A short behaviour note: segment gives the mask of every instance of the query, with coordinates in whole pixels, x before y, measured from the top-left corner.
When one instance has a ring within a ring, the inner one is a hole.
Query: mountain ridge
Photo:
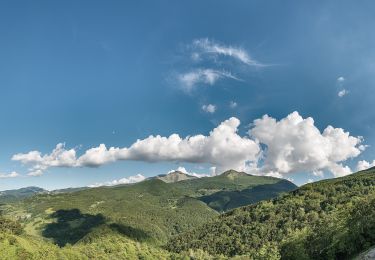
[[[64,219],[73,217],[77,220],[64,220],[68,222],[85,224],[84,218],[91,224],[126,226],[125,233],[129,234],[133,232],[143,232],[147,234],[146,239],[149,243],[158,244],[165,243],[170,237],[203,224],[208,220],[218,216],[220,212],[226,211],[238,205],[247,205],[265,198],[271,198],[281,193],[295,189],[295,185],[284,186],[280,179],[269,177],[253,176],[232,171],[229,178],[227,174],[210,177],[192,178],[186,180],[172,179],[172,182],[166,182],[158,178],[150,178],[143,181],[129,185],[107,186],[85,189],[67,193],[55,193],[51,192],[30,197],[15,204],[9,204],[3,211],[10,217],[25,220],[26,229],[29,234],[36,234],[57,240],[60,245],[67,243],[72,244],[79,240],[62,240],[57,229],[59,224],[48,224],[57,217]],[[263,184],[269,187],[281,185],[281,189],[271,192],[267,189],[263,189]],[[186,176],[182,173],[172,173],[172,176]],[[63,232],[76,232],[69,230],[69,226],[60,227],[67,230]],[[264,195],[260,197],[257,188]],[[44,230],[49,231],[43,235]],[[241,193],[237,193],[242,190],[246,190]],[[99,216],[105,216],[104,220]]]
[[[371,168],[343,177],[324,180],[304,185],[298,189],[269,200],[263,200],[257,203],[233,209],[192,230],[182,233],[171,239],[167,246],[168,249],[177,252],[189,250],[204,250],[213,255],[222,254],[228,257],[239,255],[246,255],[254,259],[259,259],[259,251],[267,255],[261,259],[349,259],[366,249],[375,244],[375,173],[375,169]]]

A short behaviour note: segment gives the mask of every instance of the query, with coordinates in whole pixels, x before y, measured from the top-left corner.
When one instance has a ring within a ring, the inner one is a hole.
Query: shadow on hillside
[[[125,225],[121,224],[114,223],[109,225],[109,227],[113,230],[119,232],[119,233],[128,237],[131,239],[142,242],[150,238],[150,237],[147,233],[140,229]]]
[[[86,235],[90,233],[92,229],[101,225],[105,223],[105,219],[103,215],[99,214],[95,215],[86,214],[82,214],[79,209],[71,209],[69,210],[59,210],[50,215],[52,218],[56,218],[56,222],[48,224],[46,226],[42,233],[44,237],[53,239],[54,243],[61,247],[65,246],[67,244],[74,244],[84,237]]]
[[[245,206],[256,203],[260,201],[274,198],[284,192],[288,192],[294,190],[296,187],[292,184],[286,181],[281,180],[276,183],[272,184],[266,184],[260,185],[250,188],[239,191],[221,191],[214,193],[210,195],[206,195],[198,198],[200,200],[205,203],[210,207],[215,210],[219,212],[224,212],[238,207]]]

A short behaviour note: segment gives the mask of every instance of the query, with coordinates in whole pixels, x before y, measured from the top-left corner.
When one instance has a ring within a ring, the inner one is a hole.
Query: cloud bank
[[[210,132],[208,136],[200,135],[190,136],[182,138],[177,134],[173,134],[168,137],[163,137],[159,135],[154,136],[152,135],[142,140],[138,140],[129,147],[122,148],[114,147],[107,148],[105,144],[101,144],[84,152],[80,157],[77,157],[74,149],[66,150],[63,144],[58,144],[54,150],[49,154],[42,155],[39,151],[33,151],[26,153],[20,153],[13,156],[12,160],[17,161],[30,166],[29,171],[29,175],[35,176],[41,174],[50,167],[98,167],[105,164],[121,160],[131,160],[148,162],[169,161],[177,162],[208,163],[214,165],[220,170],[231,168],[241,168],[244,162],[249,161],[256,161],[260,153],[260,149],[259,145],[248,137],[242,137],[237,133],[240,122],[237,118],[232,117],[222,123]]]
[[[188,136],[183,138],[176,134],[165,137],[158,135],[152,135],[142,140],[138,140],[128,147],[106,147],[105,143],[87,150],[78,158],[75,149],[66,150],[64,144],[58,144],[54,150],[49,154],[42,155],[39,151],[15,154],[11,159],[29,166],[29,175],[35,176],[40,175],[50,167],[98,167],[105,164],[123,160],[128,160],[148,162],[158,162],[163,161],[174,162],[205,163],[210,164],[217,174],[229,169],[239,170],[254,174],[284,177],[291,173],[307,172],[321,175],[323,171],[328,170],[335,176],[343,176],[351,173],[351,169],[344,165],[345,161],[358,156],[365,148],[362,138],[352,136],[342,129],[328,126],[321,132],[314,124],[314,120],[310,117],[303,119],[297,111],[278,121],[267,115],[253,121],[252,127],[244,137],[237,132],[240,125],[240,120],[234,117],[224,121],[215,128],[207,135],[201,135]]]

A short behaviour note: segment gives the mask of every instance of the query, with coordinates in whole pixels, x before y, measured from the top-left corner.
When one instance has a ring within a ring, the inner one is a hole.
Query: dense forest
[[[222,254],[227,256],[244,255],[257,259],[262,251],[264,259],[348,259],[375,244],[375,168],[345,177],[308,184],[294,191],[271,200],[260,202],[256,204],[232,210],[198,228],[180,235],[171,240],[166,247],[170,250],[180,252],[190,249],[201,249],[211,254]]]

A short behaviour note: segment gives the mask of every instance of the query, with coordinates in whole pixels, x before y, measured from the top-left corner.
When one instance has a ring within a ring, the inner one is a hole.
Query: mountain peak
[[[189,175],[180,171],[176,171],[178,170],[167,173],[169,174],[159,175],[157,177],[157,178],[167,183],[169,183],[181,181],[186,180],[193,179],[197,178],[197,177]]]
[[[235,170],[231,169],[227,171],[226,171],[221,174],[222,176],[231,177],[247,176],[248,174],[244,172],[239,172]]]

